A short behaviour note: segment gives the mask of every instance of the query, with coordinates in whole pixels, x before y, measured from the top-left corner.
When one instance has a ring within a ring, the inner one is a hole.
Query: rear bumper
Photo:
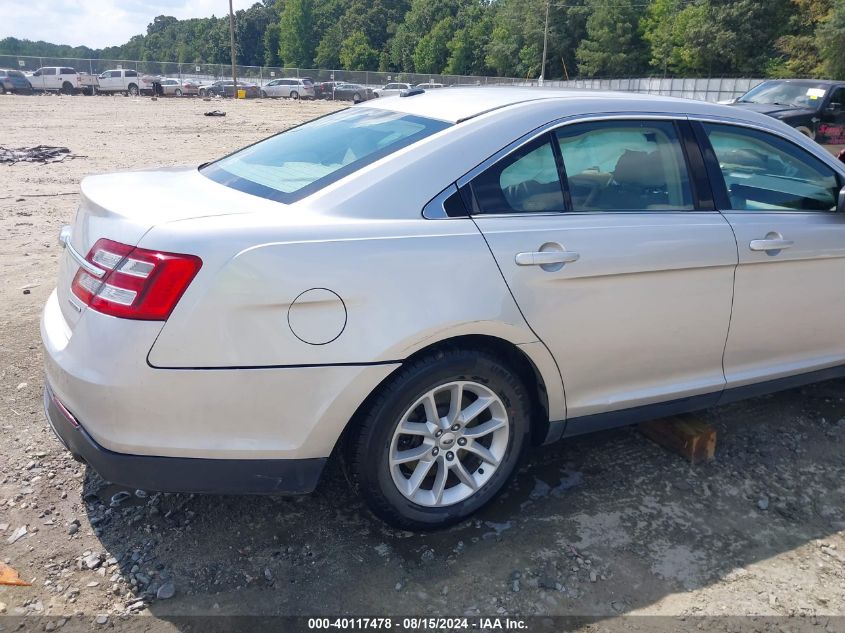
[[[290,459],[217,459],[166,457],[117,453],[102,447],[86,432],[82,424],[63,409],[48,383],[44,385],[44,407],[48,422],[59,439],[76,458],[92,467],[107,481],[129,487],[151,491],[229,494],[298,494],[313,492],[328,458]]]

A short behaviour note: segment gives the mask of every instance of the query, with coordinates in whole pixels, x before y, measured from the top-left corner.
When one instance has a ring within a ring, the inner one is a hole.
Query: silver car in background
[[[356,489],[376,515],[401,528],[430,529],[461,521],[489,502],[506,486],[529,446],[845,375],[845,166],[798,132],[765,115],[707,103],[643,95],[508,88],[456,88],[371,101],[306,123],[204,166],[86,177],[75,223],[63,230],[59,283],[46,304],[41,325],[46,367],[45,405],[50,424],[70,451],[110,481],[136,488],[165,491],[294,493],[313,490],[330,455],[340,456]]]
[[[375,89],[373,90],[373,94],[377,97],[381,97],[394,96],[399,94],[403,91],[412,89],[411,84],[405,83],[387,83],[384,87]]]
[[[199,87],[199,83],[195,81],[186,79],[182,80],[175,78],[163,78],[159,81],[163,96],[173,96],[177,97],[186,96],[194,96],[198,95]]]
[[[315,90],[312,82],[298,78],[281,78],[272,80],[266,84],[261,89],[261,96],[264,98],[272,98],[311,99],[315,98]]]

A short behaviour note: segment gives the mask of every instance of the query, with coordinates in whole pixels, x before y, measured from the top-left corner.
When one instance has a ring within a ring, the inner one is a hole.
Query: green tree
[[[279,56],[282,63],[287,66],[304,67],[310,67],[313,63],[314,52],[313,11],[313,0],[287,0],[281,15],[279,26]]]
[[[834,0],[832,9],[822,23],[818,30],[817,41],[818,49],[823,60],[823,67],[825,74],[836,79],[845,79],[845,0]]]
[[[340,51],[343,44],[343,38],[339,25],[332,25],[325,33],[317,47],[315,57],[315,62],[318,68],[337,68],[341,66],[340,55]]]
[[[351,70],[367,70],[376,68],[379,58],[378,51],[371,47],[366,35],[362,31],[357,31],[344,40],[340,50],[340,62],[344,69]]]
[[[414,67],[416,72],[430,74],[440,73],[445,66],[449,53],[448,44],[454,32],[454,19],[447,16],[435,24],[434,28],[419,40],[413,54]]]
[[[604,0],[590,0],[588,4],[592,11],[587,21],[587,37],[578,48],[576,52],[580,73],[591,76],[631,76],[642,71],[648,50],[641,40],[638,26],[641,15],[641,5],[631,0],[615,0],[612,5]]]

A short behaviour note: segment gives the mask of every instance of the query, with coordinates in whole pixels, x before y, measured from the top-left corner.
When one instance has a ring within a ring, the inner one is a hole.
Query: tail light
[[[130,246],[101,238],[94,245],[85,259],[96,268],[103,271],[102,277],[97,277],[81,267],[74,277],[71,288],[73,293],[89,307],[99,312],[117,317],[141,320],[166,320],[201,267],[201,259],[192,255],[159,252]]]

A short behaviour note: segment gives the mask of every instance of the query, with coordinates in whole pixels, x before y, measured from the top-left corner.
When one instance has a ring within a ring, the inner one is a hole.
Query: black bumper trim
[[[78,459],[89,465],[104,479],[112,483],[147,491],[224,494],[301,494],[313,492],[328,458],[292,459],[217,459],[170,457],[127,454],[114,452],[101,446],[80,426],[74,427],[57,405],[49,386],[45,385],[44,404],[47,420],[61,442]]]

